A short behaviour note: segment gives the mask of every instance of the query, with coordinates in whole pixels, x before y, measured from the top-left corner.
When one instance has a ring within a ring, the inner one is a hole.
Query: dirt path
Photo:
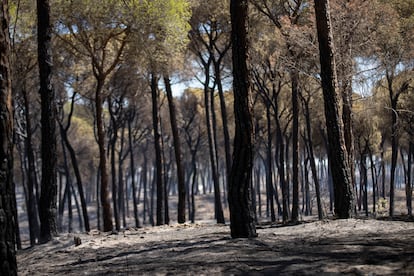
[[[18,252],[19,275],[167,275],[213,275],[217,274],[282,275],[311,275],[327,273],[343,273],[353,275],[405,275],[414,274],[414,222],[359,220],[349,220],[321,221],[291,226],[263,226],[258,229],[259,238],[253,239],[230,239],[228,226],[221,226],[212,224],[176,225],[125,231],[116,235],[96,232],[77,235],[83,241],[80,246],[74,246],[74,235],[63,235],[50,243]]]

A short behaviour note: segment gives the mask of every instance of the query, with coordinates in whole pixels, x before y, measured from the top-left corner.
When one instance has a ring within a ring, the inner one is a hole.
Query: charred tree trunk
[[[363,190],[363,197],[362,201],[363,203],[363,208],[365,212],[365,214],[368,218],[368,211],[369,213],[368,206],[368,174],[367,159],[366,161],[367,156],[366,155],[367,153],[366,146],[361,155],[361,161],[360,159],[361,165],[361,190]]]
[[[118,138],[118,134],[119,126],[116,118],[112,109],[112,104],[109,96],[107,102],[108,103],[109,111],[111,119],[111,132],[112,134],[109,142],[110,154],[110,159],[112,187],[112,198],[113,212],[115,223],[115,229],[120,232],[120,227],[119,202],[120,198],[118,196],[118,189],[119,189],[117,181],[115,153],[116,153],[116,146]]]
[[[354,198],[352,184],[347,159],[347,153],[345,145],[342,122],[339,114],[338,103],[336,69],[334,54],[334,48],[329,9],[329,0],[314,0],[320,55],[322,85],[324,97],[325,113],[326,123],[328,134],[329,148],[328,155],[330,160],[332,175],[334,186],[335,208],[335,213],[338,218],[346,219],[352,216],[353,210],[353,202]]]
[[[16,220],[14,207],[15,192],[13,180],[13,118],[10,63],[10,48],[9,25],[9,12],[7,0],[1,1],[0,21],[1,25],[0,36],[0,116],[0,207],[0,275],[17,275],[16,251],[15,246],[16,242],[15,233],[15,222]]]
[[[215,102],[215,97],[214,92],[216,83],[214,83],[213,88],[209,92],[210,107],[211,121],[211,134],[213,147],[214,151],[213,153],[214,155],[216,175],[217,181],[214,182],[215,185],[214,188],[215,197],[217,202],[217,213],[218,215],[217,220],[221,221],[218,223],[225,223],[224,218],[222,207],[222,200],[221,202],[222,191],[220,187],[220,161],[218,153],[218,144],[217,133],[218,135],[217,126],[217,122]]]
[[[320,186],[316,165],[313,148],[311,128],[310,113],[309,106],[309,102],[310,98],[306,99],[303,99],[304,103],[303,107],[304,111],[304,115],[306,123],[306,138],[307,146],[306,146],[308,153],[311,169],[313,180],[315,187],[315,191],[317,199],[318,220],[322,220],[323,218],[323,212],[321,200]]]
[[[61,143],[62,150],[63,156],[63,172],[60,172],[59,175],[60,182],[59,189],[59,198],[58,219],[58,223],[59,231],[63,231],[64,227],[63,226],[63,217],[66,199],[68,202],[68,213],[70,216],[72,215],[71,210],[71,197],[70,189],[71,181],[66,151],[64,143],[62,138]],[[65,188],[63,189],[63,179],[65,179]],[[63,196],[61,196],[62,190],[63,190]]]
[[[108,232],[113,230],[112,210],[111,209],[109,195],[109,189],[106,152],[105,145],[105,135],[103,117],[103,105],[102,107],[104,101],[102,93],[104,80],[97,78],[97,84],[95,96],[96,122],[98,140],[99,154],[100,185],[100,199],[102,208],[103,226],[103,231]]]
[[[342,59],[339,66],[339,72],[338,76],[341,84],[342,104],[342,117],[345,147],[347,151],[347,160],[349,168],[350,174],[350,180],[355,193],[356,186],[355,171],[355,167],[354,163],[355,155],[353,129],[353,111],[352,113],[353,104],[352,99],[353,89],[352,87],[353,83],[352,77],[354,76],[353,67],[352,46],[351,42],[353,33],[349,34],[344,34],[343,39],[344,39],[342,47],[340,47],[340,55]],[[346,12],[350,12],[349,10]]]
[[[266,162],[266,183],[267,199],[269,204],[271,220],[272,222],[276,221],[276,218],[274,205],[273,180],[273,174],[272,153],[272,149],[273,139],[271,125],[271,119],[270,104],[268,100],[267,100],[265,105],[266,105],[267,130],[267,139]]]
[[[214,187],[215,205],[215,217],[218,223],[225,223],[223,211],[222,209],[221,198],[219,183],[219,178],[217,170],[217,160],[215,152],[213,135],[212,132],[212,122],[210,119],[210,113],[211,113],[209,97],[210,93],[209,82],[209,68],[206,68],[206,83],[204,84],[205,88],[204,95],[204,100],[206,112],[206,119],[208,142],[211,167],[211,171],[213,180]]]
[[[392,98],[391,101],[392,115],[391,138],[391,143],[392,151],[391,156],[390,179],[390,192],[389,199],[390,197],[389,213],[390,217],[394,217],[394,211],[395,183],[395,173],[397,165],[398,153],[398,149],[397,126],[397,119],[398,121],[397,114],[397,100],[396,100]]]
[[[162,156],[161,143],[161,136],[159,126],[158,101],[158,90],[157,83],[158,79],[153,72],[151,75],[151,84],[152,106],[152,117],[153,123],[154,143],[156,162],[156,173],[155,178],[157,191],[156,210],[156,225],[163,225],[165,222],[164,194],[164,190],[163,167]]]
[[[122,125],[121,129],[120,146],[121,144],[118,154],[118,197],[119,211],[121,216],[122,214],[122,218],[123,228],[127,228],[126,214],[126,210],[128,206],[128,200],[129,200],[127,192],[125,189],[124,176],[124,162],[127,157],[128,154],[124,154],[125,138],[125,122],[123,122]]]
[[[226,179],[226,184],[228,181],[229,173],[231,169],[231,165],[232,161],[231,158],[230,137],[228,127],[227,111],[222,83],[220,66],[221,62],[224,57],[227,51],[220,53],[220,57],[218,61],[213,60],[215,75],[220,103],[220,105],[223,129],[224,147],[225,151],[226,169],[227,176]]]
[[[292,175],[293,188],[292,195],[293,193],[292,204],[292,216],[291,218],[293,222],[297,222],[299,218],[299,73],[295,68],[291,74],[292,92],[292,112],[293,116],[292,135],[292,164],[293,168]]]
[[[41,195],[39,205],[39,214],[41,226],[40,229],[40,242],[47,242],[57,235],[57,225],[56,221],[57,209],[57,167],[56,144],[56,114],[55,93],[52,86],[52,54],[51,50],[52,26],[50,20],[50,5],[48,0],[37,0],[38,54],[38,58],[40,87],[39,91],[41,99],[41,116],[42,136],[41,140],[42,170]]]
[[[167,163],[166,159],[167,160],[165,156],[166,152],[164,138],[162,126],[161,121],[161,117],[159,117],[160,121],[160,126],[159,124],[160,129],[161,145],[161,155],[163,167],[163,177],[164,182],[163,187],[163,192],[164,198],[163,196],[164,204],[163,202],[164,210],[164,223],[162,224],[169,224],[170,220],[169,215],[169,197],[171,186],[169,182],[170,178],[169,177],[171,169],[171,162],[172,164],[171,158],[170,158]],[[170,152],[169,151],[169,156],[172,156],[171,152],[172,152],[171,148],[169,148]],[[159,113],[159,116],[161,116],[161,113]]]
[[[412,183],[411,185],[412,179],[412,157],[414,153],[414,144],[411,140],[409,143],[408,157],[407,166],[407,180],[405,185],[406,195],[406,202],[407,206],[408,216],[411,217],[413,216],[412,207]]]
[[[231,236],[234,238],[248,238],[257,236],[255,222],[254,210],[252,204],[252,189],[253,143],[252,138],[253,129],[251,112],[249,71],[248,64],[248,1],[246,0],[231,0],[230,6],[232,30],[231,36],[233,49],[232,53],[233,71],[234,107],[235,117],[235,134],[234,143],[233,162],[229,180],[228,198],[230,211],[230,220]]]
[[[27,156],[28,167],[27,174],[27,194],[28,202],[27,211],[29,224],[30,240],[31,245],[33,246],[39,238],[40,232],[38,217],[37,201],[34,192],[34,188],[38,186],[36,183],[37,181],[35,160],[34,151],[32,143],[32,126],[30,117],[30,106],[27,91],[23,88],[22,93],[24,98],[26,130],[27,136],[25,140],[25,149]]]
[[[89,217],[87,210],[87,205],[83,188],[83,184],[81,174],[79,168],[77,159],[76,154],[74,149],[70,143],[67,133],[70,127],[74,108],[74,101],[76,93],[72,97],[71,108],[70,112],[68,116],[68,122],[65,128],[59,121],[60,132],[64,143],[69,152],[69,154],[74,171],[77,183],[78,190],[81,203],[83,218],[86,233],[90,231]]]
[[[195,214],[196,210],[195,201],[195,197],[196,189],[195,189],[197,182],[196,184],[197,176],[197,170],[196,155],[197,154],[192,152],[192,157],[191,161],[192,171],[191,190],[191,206],[190,219],[191,223],[194,223],[195,221]]]
[[[278,114],[278,107],[276,102],[275,104],[276,108],[275,109],[276,131],[276,138],[277,148],[275,157],[277,161],[277,167],[279,175],[279,182],[282,194],[282,219],[285,224],[289,218],[288,195],[288,184],[286,180],[285,171],[285,145],[282,130],[280,124],[280,120]]]
[[[380,145],[381,152],[380,156],[381,156],[380,170],[381,174],[381,187],[382,185],[381,193],[381,197],[385,199],[386,196],[385,191],[386,172],[385,167],[385,156],[384,158],[385,150],[385,138],[383,134]]]
[[[376,201],[378,189],[376,173],[376,169],[373,154],[371,149],[368,145],[368,151],[370,162],[371,172],[372,186],[373,194],[372,192],[373,206],[373,212],[375,215],[376,211]]]
[[[86,232],[89,232],[90,230],[89,218],[87,210],[87,205],[83,188],[83,184],[78,164],[75,151],[70,143],[66,132],[63,134],[63,138],[66,148],[68,149],[72,164],[74,170],[77,183],[78,190],[81,203],[82,212],[85,229]],[[62,129],[61,132],[62,134]]]
[[[111,120],[113,121],[112,128],[112,133],[113,131],[112,137],[110,142],[111,173],[112,185],[112,195],[113,213],[115,221],[115,227],[117,231],[120,231],[120,219],[119,200],[121,200],[118,196],[118,189],[119,189],[117,181],[116,168],[115,151],[116,153],[116,145],[118,138],[118,127],[115,125],[117,124],[114,119]]]
[[[174,148],[177,172],[178,188],[178,223],[184,223],[186,219],[185,218],[185,204],[186,194],[184,174],[184,169],[182,164],[181,149],[181,143],[177,123],[176,113],[176,109],[172,93],[171,84],[169,76],[164,76],[164,79],[166,90],[169,107],[171,127],[172,129]]]
[[[132,135],[132,128],[131,124],[133,119],[135,118],[135,113],[131,112],[128,117],[128,141],[129,145],[130,163],[130,167],[131,183],[133,196],[133,207],[134,213],[135,227],[140,227],[139,219],[138,214],[138,204],[136,187],[135,178],[135,168],[134,151]],[[145,191],[144,202],[146,201],[146,193]]]
[[[399,143],[398,124],[398,112],[397,107],[400,95],[404,92],[408,90],[409,86],[409,82],[411,79],[402,83],[400,87],[395,91],[393,86],[394,82],[394,74],[386,70],[386,77],[388,85],[388,89],[389,97],[391,104],[391,117],[392,121],[391,130],[391,143],[392,151],[391,156],[390,179],[390,199],[389,214],[392,218],[394,215],[394,208],[395,186],[395,177],[397,164]]]

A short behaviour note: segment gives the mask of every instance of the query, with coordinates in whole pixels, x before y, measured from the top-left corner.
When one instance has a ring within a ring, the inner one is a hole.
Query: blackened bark
[[[276,221],[276,215],[275,215],[273,186],[273,174],[272,151],[272,145],[273,139],[271,126],[271,122],[270,101],[266,99],[266,108],[267,130],[267,138],[266,161],[266,182],[267,200],[269,204],[271,220],[272,222]]]
[[[350,173],[350,178],[352,186],[355,191],[355,176],[354,153],[354,142],[353,129],[352,96],[353,91],[352,88],[352,79],[343,82],[347,83],[344,88],[342,99],[343,99],[342,110],[342,119],[344,126],[344,137],[345,145],[347,152],[347,159],[349,167]],[[348,75],[352,76],[352,72],[349,72]]]
[[[192,162],[191,160],[192,168],[192,172],[191,191],[191,208],[190,219],[191,223],[194,223],[195,221],[195,213],[196,209],[195,200],[196,187],[197,173],[197,164],[195,158],[196,157],[195,154],[192,154]]]
[[[220,68],[221,62],[224,56],[227,51],[223,52],[225,53],[221,53],[220,57],[217,62],[213,59],[214,68],[218,92],[220,101],[220,105],[223,129],[223,134],[224,144],[226,163],[226,169],[227,177],[226,181],[228,181],[228,177],[230,172],[231,166],[231,162],[232,162],[231,158],[230,137],[228,127],[227,111],[224,94],[222,82],[221,77],[221,72]]]
[[[169,76],[164,76],[164,81],[166,89],[167,96],[169,108],[171,128],[172,129],[174,148],[177,172],[178,188],[178,223],[185,223],[185,207],[186,191],[185,186],[184,171],[182,163],[181,152],[181,143],[177,123],[176,113],[176,109],[172,93],[171,84]]]
[[[292,216],[291,218],[293,222],[297,222],[299,218],[299,106],[299,72],[295,69],[291,72],[292,94],[292,112],[293,116],[292,137],[292,173],[293,193],[292,204]]]
[[[225,223],[223,214],[221,197],[222,193],[220,187],[220,163],[218,153],[217,125],[217,121],[215,103],[215,97],[214,92],[216,83],[214,83],[213,88],[209,89],[209,94],[208,92],[210,104],[209,107],[210,107],[211,121],[211,132],[212,150],[213,148],[212,156],[214,159],[215,169],[215,173],[216,181],[214,181],[214,190],[216,206],[217,220],[218,223]]]
[[[303,100],[303,106],[304,114],[306,125],[306,138],[307,146],[306,146],[308,153],[309,158],[311,167],[312,175],[315,187],[315,191],[317,199],[318,220],[322,220],[323,218],[323,212],[321,200],[320,186],[318,178],[318,176],[315,159],[313,148],[312,135],[312,131],[310,117],[310,113],[309,102],[310,98],[306,99],[302,98]]]
[[[366,147],[361,155],[361,161],[360,159],[361,167],[361,189],[363,189],[363,207],[365,211],[365,215],[368,217],[368,171],[367,162],[366,157],[367,159],[366,152]]]
[[[56,144],[56,114],[55,93],[52,86],[52,56],[51,49],[52,27],[50,20],[50,6],[48,0],[37,0],[38,54],[38,59],[40,82],[41,110],[41,116],[42,136],[41,141],[42,171],[41,193],[39,205],[39,214],[41,226],[40,229],[40,242],[46,242],[51,240],[57,233],[56,215],[57,209],[57,167]]]
[[[334,185],[335,213],[338,218],[348,218],[352,216],[354,195],[348,166],[347,157],[341,119],[339,114],[338,103],[336,71],[336,67],[334,57],[334,48],[329,11],[329,0],[314,0],[320,55],[322,85],[324,97],[325,113],[329,144],[328,156],[330,160],[333,181]]]
[[[348,33],[350,34],[345,34],[342,38],[344,39],[342,47],[340,47],[340,53],[341,61],[338,70],[338,77],[341,84],[342,104],[342,116],[344,137],[345,145],[347,152],[347,159],[349,167],[350,173],[350,178],[355,194],[356,184],[355,173],[354,156],[354,152],[353,119],[353,114],[352,110],[353,106],[352,99],[353,89],[352,87],[353,83],[352,79],[354,75],[353,68],[352,46],[351,42],[352,38],[352,33]]]
[[[210,119],[210,113],[211,113],[209,97],[210,93],[209,83],[210,77],[210,71],[211,57],[205,65],[205,72],[206,80],[204,84],[204,100],[206,112],[206,121],[209,150],[211,169],[213,182],[214,186],[215,206],[215,217],[218,223],[225,223],[221,202],[221,197],[219,185],[219,178],[217,170],[217,160],[215,152],[216,152],[214,146],[212,122]]]
[[[373,193],[372,191],[373,205],[373,212],[375,215],[376,211],[376,203],[377,193],[378,191],[376,167],[372,151],[370,147],[368,147],[368,151],[370,160],[371,173],[372,185],[373,189],[372,187]]]
[[[385,166],[385,156],[384,158],[385,152],[385,136],[383,133],[382,136],[380,146],[380,158],[381,162],[380,163],[381,181],[381,197],[385,199],[385,183],[386,179]]]
[[[129,201],[128,196],[125,192],[124,173],[124,162],[127,157],[127,152],[126,154],[124,153],[125,139],[125,122],[122,122],[120,142],[120,148],[118,154],[118,197],[119,211],[122,218],[123,228],[127,228],[126,214],[126,210],[128,211],[128,201]],[[128,212],[128,216],[129,216],[129,212]]]
[[[135,227],[140,227],[140,225],[138,215],[138,204],[136,187],[135,178],[135,168],[134,155],[134,151],[132,135],[132,128],[131,124],[134,118],[135,118],[135,114],[134,112],[130,112],[128,118],[128,141],[129,145],[130,163],[130,168],[131,182],[133,197],[133,207],[134,213]],[[144,203],[146,202],[146,198],[144,195]],[[144,211],[145,213],[145,208]]]
[[[15,246],[16,242],[15,233],[15,223],[17,219],[15,216],[14,204],[15,194],[13,179],[13,127],[12,100],[10,62],[10,50],[9,23],[9,19],[8,0],[1,1],[0,22],[1,26],[0,35],[0,119],[0,211],[0,275],[17,275],[16,251]]]
[[[61,136],[64,141],[66,148],[68,149],[71,160],[72,165],[74,170],[77,183],[78,190],[81,203],[82,212],[85,229],[86,232],[89,232],[90,230],[89,218],[87,210],[87,205],[83,188],[83,184],[77,160],[75,151],[71,144],[70,144],[66,131],[65,134]]]
[[[395,172],[397,164],[399,143],[398,124],[398,112],[397,107],[400,95],[404,92],[408,90],[409,86],[409,81],[403,82],[399,88],[394,90],[393,84],[394,84],[394,73],[387,70],[386,75],[388,85],[388,89],[389,97],[391,104],[391,116],[392,120],[391,133],[391,143],[392,151],[391,156],[390,179],[390,199],[389,214],[392,218],[394,215],[394,205],[395,189]]]
[[[109,192],[108,177],[106,153],[105,144],[105,134],[103,118],[103,85],[104,81],[98,78],[97,81],[95,95],[96,122],[98,142],[99,152],[99,159],[100,181],[100,198],[102,209],[103,227],[103,231],[108,232],[113,230],[112,210],[110,205]]]
[[[257,236],[255,222],[254,210],[252,204],[252,187],[251,183],[252,179],[253,155],[253,132],[250,97],[250,87],[248,61],[248,0],[231,0],[230,6],[232,30],[231,37],[232,41],[233,85],[234,95],[235,131],[233,161],[229,181],[229,188],[228,197],[230,213],[230,220],[231,236],[234,238],[248,238]]]
[[[78,190],[81,203],[82,212],[85,229],[86,232],[89,232],[90,230],[89,218],[87,210],[87,205],[85,195],[83,188],[83,184],[82,179],[77,160],[76,153],[69,140],[67,134],[71,124],[71,120],[73,113],[74,109],[74,105],[76,93],[74,93],[72,97],[71,107],[70,112],[68,116],[68,124],[64,127],[60,122],[59,125],[60,132],[64,143],[69,152],[70,157],[77,183]]]
[[[408,157],[407,164],[408,169],[407,172],[407,180],[405,185],[406,195],[406,202],[407,206],[408,216],[412,217],[413,216],[412,207],[412,183],[411,185],[412,179],[412,172],[411,174],[412,168],[412,158],[414,151],[414,144],[411,139],[409,143]]]
[[[116,168],[115,153],[116,149],[115,149],[118,137],[118,128],[116,120],[115,120],[113,115],[111,112],[112,130],[112,137],[109,143],[110,143],[110,158],[111,168],[112,190],[112,196],[113,212],[115,223],[115,229],[120,232],[120,226],[119,203],[120,197],[118,200],[118,189],[119,189],[117,181],[116,172]],[[109,106],[111,105],[108,99],[108,102]]]
[[[24,100],[25,112],[26,133],[27,135],[25,142],[25,149],[27,156],[28,167],[27,176],[27,194],[28,202],[27,211],[29,224],[30,240],[31,246],[35,245],[37,240],[39,239],[40,231],[39,223],[38,218],[38,211],[36,202],[36,198],[34,192],[34,187],[38,187],[37,181],[34,151],[32,143],[32,129],[30,109],[30,103],[28,97],[27,91],[23,88],[22,92]]]
[[[158,87],[157,85],[158,79],[153,72],[151,75],[151,83],[152,105],[152,115],[153,125],[154,143],[156,162],[156,185],[157,189],[156,212],[156,225],[163,225],[165,222],[164,193],[164,185],[165,185],[163,177],[163,167],[161,145],[161,136],[159,126],[158,101]]]
[[[280,123],[279,112],[278,107],[278,103],[276,102],[274,107],[275,109],[275,115],[274,115],[276,123],[276,135],[277,147],[275,159],[277,160],[277,167],[279,175],[281,191],[282,193],[282,219],[285,224],[288,220],[289,216],[288,191],[288,184],[285,175],[285,144],[283,136],[283,132]],[[274,98],[277,99],[277,97]]]

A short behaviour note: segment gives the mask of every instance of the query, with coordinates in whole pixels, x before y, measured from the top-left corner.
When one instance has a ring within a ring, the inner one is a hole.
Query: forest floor
[[[303,222],[297,225],[286,226],[266,223],[258,226],[258,237],[253,239],[230,239],[229,225],[218,225],[211,221],[205,221],[194,224],[189,224],[131,229],[117,233],[103,233],[95,230],[87,234],[62,234],[50,243],[25,249],[18,252],[19,275],[215,275],[219,274],[230,275],[313,275],[327,274],[372,275],[414,275],[414,222],[399,220],[390,221],[384,218],[381,220],[369,219],[328,220]],[[81,244],[76,246],[74,241],[75,237],[81,239]]]

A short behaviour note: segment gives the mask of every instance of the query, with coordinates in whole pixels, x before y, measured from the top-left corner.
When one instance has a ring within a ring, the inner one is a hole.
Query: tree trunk
[[[372,186],[373,194],[372,192],[373,206],[373,212],[375,215],[376,211],[376,200],[378,188],[377,181],[376,173],[376,169],[374,160],[371,148],[368,145],[368,155],[369,153],[371,172]]]
[[[254,188],[257,196],[256,210],[256,216],[262,217],[262,203],[261,190],[261,186],[262,184],[259,176],[258,182],[257,180]],[[264,159],[263,161],[265,162]]]
[[[77,183],[78,190],[81,203],[82,212],[85,229],[86,232],[89,232],[90,230],[89,218],[87,210],[87,205],[83,188],[83,184],[78,164],[75,151],[69,141],[66,131],[62,130],[63,126],[60,125],[61,134],[65,144],[66,148],[68,149],[72,164],[74,170]]]
[[[103,117],[103,97],[102,93],[104,81],[98,77],[95,97],[96,119],[96,124],[98,137],[99,155],[100,182],[100,199],[102,208],[103,226],[103,231],[108,232],[113,230],[112,210],[110,205],[109,192],[107,164],[105,144],[105,135]]]
[[[52,54],[51,50],[52,26],[50,20],[50,6],[48,0],[37,0],[38,54],[38,58],[40,87],[39,91],[41,98],[41,116],[42,136],[41,140],[42,170],[41,195],[39,205],[39,214],[41,226],[40,229],[40,242],[47,242],[57,235],[56,213],[57,213],[57,164],[56,147],[56,114],[55,93],[52,87]]]
[[[391,103],[392,124],[391,127],[391,142],[392,152],[391,156],[390,179],[390,200],[389,213],[390,217],[394,217],[394,207],[395,185],[395,171],[397,166],[398,152],[399,145],[398,122],[398,118],[399,114],[397,108],[399,97],[402,93],[407,91],[410,88],[409,83],[411,79],[402,83],[400,87],[395,91],[393,87],[394,77],[394,73],[390,72],[386,69],[386,77],[388,85],[389,98]]]
[[[117,181],[116,168],[115,153],[116,149],[115,149],[118,137],[117,132],[118,132],[118,128],[114,119],[113,118],[112,130],[113,134],[110,143],[111,172],[112,186],[112,196],[113,212],[115,223],[115,227],[117,231],[120,231],[120,225],[119,204],[119,200],[121,200],[118,196],[118,189],[119,189]]]
[[[74,195],[75,204],[78,215],[78,219],[79,229],[83,229],[83,221],[82,217],[81,210],[79,203],[79,202],[76,196],[76,192],[73,185],[70,186],[70,187],[72,195]]]
[[[345,45],[341,48],[344,48],[340,55],[342,59],[340,67],[340,72],[339,76],[342,88],[342,115],[343,127],[344,135],[345,147],[347,151],[347,161],[349,166],[350,176],[350,180],[355,194],[356,183],[355,176],[354,153],[353,119],[353,114],[352,110],[353,106],[352,101],[353,88],[352,77],[354,76],[353,67],[352,46],[349,40],[352,38],[348,38],[347,45]]]
[[[78,190],[81,203],[83,218],[86,233],[90,231],[89,217],[87,210],[87,205],[83,188],[83,184],[81,176],[75,151],[70,142],[67,135],[73,113],[74,107],[74,101],[76,94],[75,92],[72,97],[71,108],[70,112],[68,116],[68,123],[66,127],[65,127],[59,122],[60,133],[64,143],[69,152],[69,154],[74,171],[77,183]]]
[[[118,203],[119,207],[118,209],[121,216],[122,214],[122,223],[124,228],[127,228],[126,215],[126,204],[124,203],[128,203],[129,197],[128,199],[128,194],[125,190],[124,176],[124,172],[123,168],[124,162],[128,154],[124,154],[125,136],[125,124],[124,122],[121,128],[120,147],[118,154]]]
[[[214,145],[211,122],[210,117],[210,104],[209,97],[210,93],[209,82],[209,68],[206,68],[206,73],[205,71],[206,79],[204,93],[204,100],[206,112],[206,119],[207,131],[209,150],[211,169],[214,187],[215,205],[215,217],[218,223],[225,223],[222,207],[221,201],[221,197],[219,183],[219,178],[217,170],[217,166],[216,162],[217,162]]]
[[[182,163],[181,150],[181,143],[177,123],[176,113],[176,109],[172,93],[171,84],[169,76],[164,76],[164,79],[166,90],[169,107],[171,125],[173,137],[174,149],[177,170],[178,190],[178,223],[185,223],[185,207],[186,191],[185,186],[184,171]]]
[[[135,116],[135,114],[131,112],[131,113],[128,118],[128,141],[129,145],[130,161],[130,168],[131,182],[133,197],[133,207],[134,213],[135,227],[140,227],[139,219],[138,214],[138,206],[137,195],[135,179],[135,170],[134,153],[134,149],[132,141],[132,128],[131,123]],[[144,195],[144,203],[146,199]]]
[[[196,153],[193,149],[191,154],[192,156],[191,161],[192,171],[191,190],[191,208],[190,219],[191,223],[194,223],[195,221],[195,214],[196,210],[195,201],[195,192],[196,194],[195,188],[197,184],[196,182],[197,178],[197,168],[196,157]]]
[[[323,212],[321,200],[320,187],[317,171],[313,148],[311,128],[310,114],[309,105],[309,99],[306,100],[304,100],[304,115],[306,123],[306,135],[308,155],[309,157],[311,168],[313,180],[315,187],[315,191],[317,199],[318,220],[322,220],[323,218]]]
[[[324,98],[326,125],[328,133],[329,148],[328,153],[330,161],[333,181],[334,185],[335,213],[338,218],[346,219],[352,216],[353,208],[353,201],[354,197],[347,159],[347,155],[341,121],[338,108],[338,103],[336,71],[334,55],[334,48],[329,9],[329,0],[314,0],[320,55],[322,85]]]
[[[266,160],[266,182],[267,200],[269,204],[271,220],[272,222],[276,221],[276,215],[275,215],[273,186],[273,175],[272,152],[272,147],[273,141],[271,125],[271,119],[270,104],[268,100],[266,102],[266,108],[267,130],[267,137]]]
[[[393,92],[392,93],[392,88],[390,88],[391,106],[392,119],[391,134],[391,145],[392,149],[391,156],[390,179],[390,192],[389,199],[390,197],[389,206],[389,213],[390,217],[394,217],[394,213],[395,183],[395,171],[397,166],[398,152],[398,146],[397,127],[398,121],[397,123],[398,118],[397,109],[397,100],[392,96]],[[391,87],[392,85],[389,80],[389,86]]]
[[[210,110],[211,118],[211,132],[213,155],[215,166],[216,176],[216,180],[214,183],[214,187],[215,199],[217,203],[217,212],[218,216],[217,217],[218,223],[225,223],[223,214],[221,197],[222,193],[220,186],[220,172],[219,168],[220,166],[220,162],[218,152],[217,125],[217,121],[215,103],[215,98],[214,93],[216,82],[214,82],[213,88],[209,89]]]
[[[289,217],[288,193],[288,184],[286,180],[285,173],[285,145],[282,131],[279,118],[278,113],[277,103],[275,103],[276,108],[275,112],[276,128],[276,138],[277,148],[276,155],[277,165],[279,176],[279,181],[281,189],[282,195],[282,219],[285,224],[288,221]]]
[[[368,217],[368,173],[367,163],[366,156],[366,151],[365,149],[361,157],[361,176],[363,185],[361,185],[361,189],[363,188],[364,191],[363,196],[363,206],[365,211],[365,215]]]
[[[111,129],[112,134],[109,142],[110,154],[110,159],[112,187],[112,198],[113,212],[115,223],[115,227],[116,231],[120,231],[120,225],[119,204],[119,200],[122,200],[118,196],[118,189],[119,189],[117,181],[116,168],[116,162],[115,158],[116,146],[118,138],[118,123],[112,110],[111,105],[112,107],[111,101],[109,96],[107,101],[109,111],[111,119]]]
[[[38,218],[38,212],[35,194],[34,193],[34,187],[39,186],[36,184],[37,180],[34,151],[32,143],[32,126],[30,117],[30,105],[26,89],[23,89],[22,92],[24,98],[25,114],[26,131],[27,135],[25,142],[25,149],[27,157],[28,166],[27,175],[27,194],[28,202],[27,211],[29,224],[30,240],[31,246],[35,245],[35,244],[39,237],[40,233],[39,223]]]
[[[153,199],[152,195],[153,189],[152,190],[153,185],[151,185],[150,190],[150,200],[148,200],[148,181],[149,183],[148,176],[148,163],[146,154],[145,150],[143,156],[144,154],[143,173],[142,171],[143,177],[142,179],[143,193],[144,206],[143,211],[143,218],[144,224],[146,221],[146,216],[147,212],[151,220],[150,221],[151,225],[154,225],[153,220],[153,215],[152,211],[153,203]],[[146,148],[147,150],[147,145]]]
[[[0,275],[17,275],[16,251],[15,248],[16,241],[15,234],[15,223],[16,219],[13,201],[15,197],[15,192],[13,180],[13,126],[11,78],[10,65],[10,48],[9,25],[9,17],[8,0],[1,1],[0,22],[1,26],[0,35],[0,75],[2,76],[0,79],[0,168],[0,246]]]
[[[230,6],[232,30],[231,35],[233,51],[232,52],[233,74],[234,105],[235,119],[235,134],[234,143],[233,162],[229,180],[228,198],[230,211],[230,220],[231,236],[234,238],[248,238],[257,236],[255,222],[254,210],[252,204],[252,186],[253,148],[253,132],[250,97],[250,87],[248,61],[248,0],[231,0]]]
[[[305,186],[303,192],[303,197],[304,210],[305,216],[309,216],[312,215],[312,208],[311,208],[310,191],[309,175],[308,166],[308,162],[310,161],[310,157],[308,156],[305,161],[304,168],[304,184]]]
[[[159,124],[160,130],[161,150],[161,154],[163,169],[163,182],[164,180],[163,189],[163,196],[164,204],[163,202],[164,210],[164,220],[163,224],[169,224],[170,219],[169,216],[169,196],[171,185],[169,185],[170,175],[171,162],[170,158],[167,163],[166,159],[167,160],[165,156],[166,152],[165,147],[163,131],[161,121],[161,111],[159,114],[160,126]],[[172,155],[171,152],[171,147],[170,150],[170,156]]]
[[[64,208],[66,200],[67,198],[68,202],[68,206],[69,206],[70,199],[70,195],[69,184],[71,180],[70,177],[69,168],[67,160],[66,150],[64,146],[63,140],[61,140],[62,151],[63,155],[63,167],[64,172],[60,172],[59,175],[59,184],[60,182],[59,189],[59,198],[58,219],[58,227],[60,232],[63,232],[63,220]],[[63,187],[63,178],[65,178],[65,187],[63,191],[63,196],[61,196]],[[70,206],[68,209],[69,210]]]
[[[292,175],[293,188],[292,195],[293,193],[292,206],[292,216],[291,218],[293,222],[297,222],[299,218],[299,106],[299,73],[295,68],[291,74],[292,92],[292,112],[293,116],[292,137],[292,164],[293,168]]]
[[[408,156],[407,169],[407,180],[405,185],[406,195],[406,202],[407,206],[408,216],[411,217],[413,216],[412,207],[412,186],[411,181],[412,183],[412,158],[414,151],[414,143],[410,141],[409,144]]]
[[[158,79],[154,73],[151,74],[151,84],[152,106],[152,116],[153,124],[154,142],[156,162],[156,186],[157,190],[156,213],[156,225],[162,225],[165,223],[164,194],[164,185],[165,185],[163,177],[163,167],[161,147],[161,136],[159,128],[158,99],[157,83]]]
[[[222,82],[221,77],[220,67],[221,61],[221,57],[218,62],[213,60],[215,71],[215,75],[217,86],[220,101],[220,105],[223,129],[224,147],[225,151],[226,169],[226,184],[228,181],[229,173],[231,169],[231,162],[232,164],[231,156],[230,141],[230,137],[228,128],[227,111],[224,94]]]

